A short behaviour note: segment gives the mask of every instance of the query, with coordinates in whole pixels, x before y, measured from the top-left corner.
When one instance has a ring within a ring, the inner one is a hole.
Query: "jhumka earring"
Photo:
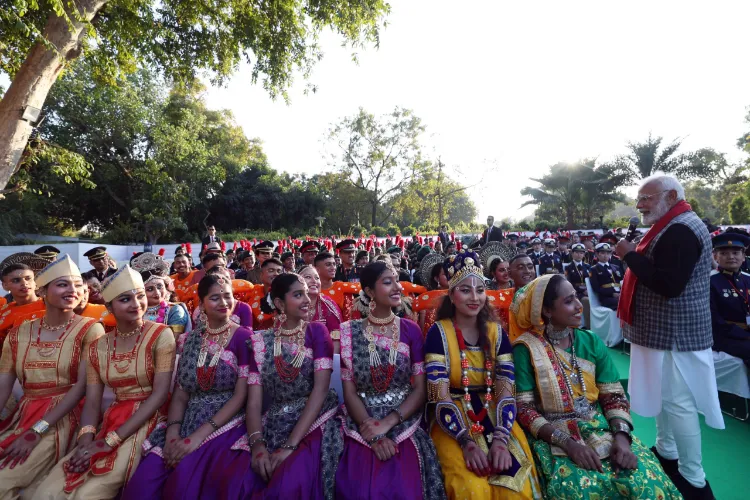
[[[207,325],[207,316],[204,309],[201,308],[200,311],[201,311],[199,315],[199,322],[205,325]]]
[[[373,313],[375,310],[377,305],[374,298],[371,298],[370,302],[369,302],[368,306],[370,313]]]
[[[288,319],[286,314],[283,312],[281,312],[277,317],[278,320],[280,325],[286,323],[287,319]]]

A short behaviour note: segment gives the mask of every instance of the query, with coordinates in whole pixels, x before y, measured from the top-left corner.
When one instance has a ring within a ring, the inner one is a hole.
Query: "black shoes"
[[[679,472],[678,467],[678,460],[668,459],[660,455],[655,446],[650,448],[653,454],[656,456],[665,472],[670,478],[683,496],[685,500],[716,500],[710,486],[707,480],[706,485],[702,488],[698,488],[689,483]]]
[[[716,500],[708,480],[703,488],[697,488],[691,484],[678,472],[675,476],[671,476],[672,481],[683,496],[685,500]]]
[[[663,469],[670,478],[675,475],[679,474],[678,467],[678,459],[668,459],[660,455],[657,450],[655,446],[649,448],[659,461]]]

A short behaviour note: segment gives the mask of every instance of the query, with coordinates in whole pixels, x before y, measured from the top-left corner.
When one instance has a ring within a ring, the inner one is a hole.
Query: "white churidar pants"
[[[679,473],[694,486],[700,488],[705,486],[705,474],[702,467],[701,450],[701,437],[698,412],[703,413],[709,426],[719,429],[724,429],[724,422],[719,403],[711,349],[685,352],[656,350],[632,344],[629,386],[629,393],[631,397],[631,408],[635,413],[648,417],[656,417],[657,430],[656,449],[666,459],[679,459]]]

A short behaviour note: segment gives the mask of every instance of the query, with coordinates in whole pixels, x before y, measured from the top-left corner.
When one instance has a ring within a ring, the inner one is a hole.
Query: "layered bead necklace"
[[[111,360],[115,369],[118,373],[123,374],[127,372],[130,366],[132,359],[132,355],[135,351],[137,349],[144,325],[142,324],[130,332],[121,332],[118,326],[115,330],[111,356]],[[137,334],[138,336],[134,344],[134,346],[130,353],[124,353],[127,355],[121,360],[117,360],[117,340],[119,336],[122,339],[127,339]],[[121,364],[124,360],[125,364]]]
[[[464,393],[462,400],[465,412],[472,422],[471,428],[471,432],[475,434],[484,432],[484,427],[481,423],[487,416],[490,404],[493,399],[492,391],[493,387],[492,372],[493,367],[491,358],[486,350],[484,350],[484,361],[486,392],[483,397],[484,401],[483,408],[477,416],[473,410],[471,403],[471,395],[469,391],[469,387],[470,381],[468,375],[468,369],[470,364],[466,354],[467,348],[463,334],[459,327],[454,323],[454,328],[460,352],[460,358],[462,374],[461,382],[463,387]]]
[[[280,326],[274,330],[274,344],[273,348],[274,364],[277,373],[283,382],[288,383],[292,383],[298,376],[303,362],[305,358],[305,335],[307,323],[301,320],[299,324],[296,328],[290,329],[285,329]],[[283,357],[282,342],[283,338],[290,339],[292,344],[295,345],[297,350],[292,359],[291,363],[286,362]]]
[[[549,329],[544,333],[548,341],[552,346],[552,349],[563,376],[564,382],[573,404],[576,413],[587,413],[590,406],[586,398],[586,384],[584,379],[582,370],[578,362],[571,328],[567,328],[561,331],[554,331]],[[576,398],[574,397],[573,386],[571,380],[564,367],[561,357],[557,351],[556,346],[560,344],[566,338],[570,338],[571,354],[571,364],[575,372],[574,376],[580,384],[583,396]]]
[[[400,339],[400,331],[398,322],[396,322],[396,315],[391,311],[389,315],[385,318],[380,318],[374,317],[371,313],[367,318],[368,324],[365,329],[365,337],[368,342],[368,348],[370,360],[370,371],[374,389],[379,393],[383,393],[387,391],[395,372],[395,367],[397,358]],[[376,342],[374,330],[374,326],[378,326],[380,335],[386,337],[387,335],[388,325],[391,325],[391,337],[388,364],[383,365],[376,347]]]
[[[204,329],[205,334],[202,339],[201,349],[198,357],[196,374],[199,387],[204,391],[209,391],[213,385],[215,375],[216,367],[227,344],[232,323],[230,319],[225,323],[215,329],[210,328],[207,323]],[[218,347],[206,367],[206,361],[208,357],[210,342],[215,343]]]

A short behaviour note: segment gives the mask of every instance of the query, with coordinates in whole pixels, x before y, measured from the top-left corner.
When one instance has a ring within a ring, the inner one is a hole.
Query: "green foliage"
[[[682,143],[682,139],[676,139],[667,145],[662,145],[663,137],[658,136],[654,137],[650,132],[645,142],[628,142],[626,146],[628,153],[619,156],[609,166],[616,174],[624,176],[627,180],[627,184],[634,184],[640,179],[645,178],[659,171],[673,174],[682,180],[697,179],[710,179],[716,173],[716,169],[721,167],[722,156],[711,149],[706,148],[693,152],[682,153],[678,152]]]
[[[331,158],[337,172],[342,173],[341,179],[346,181],[358,193],[367,218],[373,227],[386,222],[392,213],[391,209],[383,216],[379,216],[383,206],[405,187],[423,167],[419,138],[425,128],[411,110],[396,107],[393,112],[377,118],[360,107],[358,114],[344,119],[328,131],[329,145],[332,149]]]
[[[616,190],[627,181],[627,176],[617,172],[609,165],[595,166],[595,159],[586,159],[573,164],[559,163],[550,167],[550,172],[540,179],[530,179],[540,184],[540,187],[526,187],[521,190],[521,194],[532,198],[521,206],[538,205],[536,219],[545,223],[545,227],[554,230],[563,225],[569,229],[582,225],[589,226],[614,207],[615,202],[622,200],[622,195]],[[541,225],[535,222],[535,226]]]
[[[402,228],[401,231],[402,236],[415,236],[418,231],[415,227],[410,225]]]
[[[401,230],[397,225],[391,224],[386,229],[388,235],[392,236],[396,236],[397,234],[401,233]]]
[[[241,231],[234,232],[222,233],[219,235],[227,245],[227,249],[232,248],[234,241],[238,242],[242,240],[251,241],[256,238],[258,241],[267,240],[275,243],[280,240],[285,240],[290,236],[290,232],[283,228],[276,231],[266,231],[259,229],[245,229]],[[306,235],[311,235],[316,234],[310,231]],[[303,237],[302,232],[298,236]]]
[[[190,0],[111,0],[105,2],[85,31],[81,52],[95,63],[90,68],[90,76],[112,83],[144,63],[158,67],[171,79],[190,83],[200,73],[208,71],[216,82],[223,82],[244,60],[252,64],[252,81],[261,80],[264,87],[272,96],[284,96],[296,70],[308,77],[313,66],[322,56],[317,38],[324,29],[330,29],[342,37],[345,43],[356,50],[370,44],[378,44],[381,25],[391,7],[382,0],[366,0],[351,2],[345,0],[250,2],[239,0],[216,0],[212,2],[197,2]],[[70,3],[60,0],[41,2],[34,0],[0,0],[0,32],[3,36],[0,46],[0,71],[13,77],[35,42],[45,42],[42,33],[56,15],[68,19],[75,15]]]
[[[386,228],[379,226],[374,226],[370,228],[370,233],[373,234],[378,237],[386,237],[387,233],[387,232]]]
[[[744,195],[739,195],[732,200],[729,206],[729,213],[731,224],[747,224],[750,220],[750,206],[747,199]]]

